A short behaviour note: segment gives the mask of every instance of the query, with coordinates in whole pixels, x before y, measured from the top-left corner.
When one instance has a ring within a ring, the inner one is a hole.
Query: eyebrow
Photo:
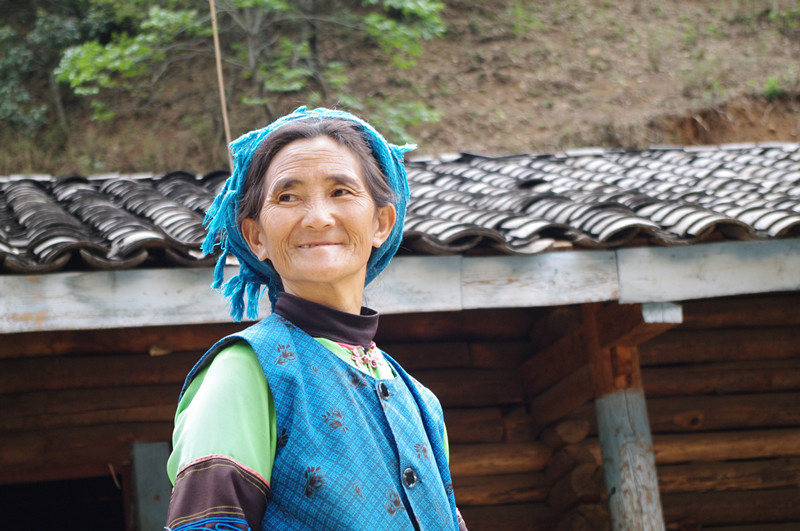
[[[303,182],[301,179],[287,177],[285,178],[280,178],[270,186],[270,191],[283,191]],[[359,180],[350,176],[336,174],[325,177],[325,181],[331,181],[335,183],[353,186],[360,184]]]

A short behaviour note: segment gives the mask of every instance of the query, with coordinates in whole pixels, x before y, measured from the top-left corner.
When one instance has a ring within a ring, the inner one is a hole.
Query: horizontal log
[[[399,362],[408,370],[429,369],[464,368],[517,369],[522,362],[532,354],[532,343],[519,341],[469,342],[436,342],[390,343],[380,344],[381,348]]]
[[[658,465],[684,463],[698,461],[742,460],[785,457],[800,457],[800,429],[772,429],[765,430],[672,434],[657,434],[653,436],[655,460]],[[603,463],[598,439],[590,438],[582,443],[592,454],[599,465]]]
[[[419,370],[414,372],[415,377],[434,392],[441,403],[445,407],[476,407],[495,406],[503,404],[517,404],[523,402],[522,385],[518,371],[509,369],[452,369],[450,370]]]
[[[544,470],[545,475],[549,482],[554,483],[582,464],[590,463],[597,467],[597,462],[593,454],[582,443],[578,443],[565,446],[554,453],[548,461]]]
[[[468,342],[414,342],[412,343],[391,343],[379,344],[380,348],[401,364],[406,370],[415,371],[421,369],[471,368],[471,361]]]
[[[514,340],[525,341],[533,324],[543,310],[535,308],[519,308],[515,309],[468,310],[455,312],[410,313],[406,314],[385,314],[381,316],[379,329],[375,338],[378,345],[395,342],[430,341],[470,341],[493,340]]]
[[[563,512],[580,503],[591,503],[601,501],[605,493],[604,480],[602,469],[594,463],[581,463],[554,484],[547,497],[547,504],[559,512]]]
[[[559,306],[550,308],[548,312],[534,323],[532,328],[530,337],[533,347],[538,351],[544,350],[564,336],[574,331],[581,323],[581,314],[579,306],[574,305],[572,306]]]
[[[140,387],[126,387],[91,389],[75,389],[59,391],[48,391],[7,395],[0,402],[0,432],[29,431],[51,428],[132,422],[173,421],[181,385],[167,385]]]
[[[205,351],[221,338],[241,330],[249,323],[229,323],[179,326],[144,327],[117,329],[19,333],[3,335],[3,340],[0,344],[0,359],[9,358],[45,356],[108,354],[159,354],[184,351]]]
[[[765,490],[697,493],[681,493],[663,494],[662,502],[666,524],[685,522],[691,522],[704,528],[709,525],[720,524],[733,524],[779,522],[795,521],[800,520],[800,489],[769,489]]]
[[[588,421],[581,419],[568,419],[559,421],[543,430],[541,434],[540,439],[544,444],[553,449],[557,449],[570,444],[578,443],[586,438],[589,434],[590,424]]]
[[[662,465],[658,469],[659,490],[663,493],[703,491],[748,490],[791,487],[800,487],[800,458],[785,458],[747,461],[703,463],[694,463],[682,465]]]
[[[534,353],[533,346],[530,342],[514,341],[497,341],[495,342],[476,342],[470,343],[469,347],[471,362],[471,366],[478,368],[503,368],[516,369]]]
[[[444,412],[445,421],[449,443],[480,443],[491,442],[498,443],[503,441],[504,433],[504,426],[501,408],[472,408],[468,409],[452,408],[446,408]]]
[[[546,391],[531,400],[531,411],[536,422],[543,426],[567,416],[575,409],[587,402],[593,397],[593,383],[590,365],[586,365],[568,376]]]
[[[0,475],[5,474],[17,477],[19,473],[47,470],[54,472],[64,469],[69,470],[79,468],[106,467],[110,463],[116,467],[130,461],[131,442],[169,441],[172,435],[173,422],[156,422],[154,423],[136,423],[64,428],[7,434],[0,437]]]
[[[710,531],[797,531],[800,527],[800,520],[792,522],[776,523],[762,523],[754,524],[714,526],[706,526],[702,529]]]
[[[542,427],[536,423],[528,408],[524,405],[519,405],[511,408],[503,414],[503,424],[504,430],[503,441],[512,443],[519,442],[531,442],[536,441]]]
[[[551,453],[549,449],[540,443],[487,443],[489,444],[452,445],[450,449],[450,465],[451,473],[454,478],[470,476],[495,475],[535,472],[540,470],[546,465]]]
[[[520,370],[525,386],[525,392],[530,396],[535,396],[550,388],[565,378],[577,371],[588,363],[589,359],[588,346],[588,339],[582,329],[576,328],[570,333],[560,339],[546,349],[535,354],[531,358],[521,365]]]
[[[722,396],[680,396],[651,398],[647,398],[647,409],[651,431],[655,433],[726,430],[756,428],[800,427],[800,393],[763,393]],[[596,416],[593,404],[586,404],[577,409],[571,417],[589,421],[591,434],[597,432]]]
[[[726,328],[792,326],[800,326],[800,295],[796,293],[763,295],[743,297],[730,297],[689,301],[682,303],[684,307],[684,322],[686,327],[699,328]]]
[[[679,395],[723,394],[753,392],[782,391],[800,390],[800,358],[781,360],[765,360],[658,367],[648,367],[641,370],[645,392],[648,399],[652,397]]]
[[[106,356],[29,358],[0,360],[0,394],[59,389],[100,387],[111,387],[121,385],[139,385],[182,384],[187,374],[200,357],[202,352],[187,352],[158,356],[129,355],[121,356],[110,355]]]
[[[459,477],[454,480],[454,490],[458,507],[532,502],[545,500],[551,487],[551,486],[542,473],[535,473]]]
[[[800,327],[776,327],[768,329],[742,329],[672,330],[650,341],[643,343],[639,348],[641,366],[687,363],[724,362],[754,360],[785,359],[800,357]]]
[[[529,531],[545,529],[554,529],[558,520],[558,514],[544,503],[531,503],[485,506],[467,506],[460,509],[466,524],[470,531]]]
[[[611,521],[609,512],[605,503],[597,503],[595,504],[581,504],[573,508],[558,523],[557,531],[611,531]]]

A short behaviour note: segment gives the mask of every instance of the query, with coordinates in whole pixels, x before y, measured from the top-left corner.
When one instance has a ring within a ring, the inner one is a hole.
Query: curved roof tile
[[[628,150],[591,148],[555,154],[520,154],[496,158],[465,154],[439,161],[409,162],[407,166],[411,192],[403,248],[404,252],[433,253],[463,253],[482,248],[510,254],[532,254],[558,247],[612,248],[624,245],[684,245],[714,239],[782,238],[800,236],[800,143],[766,143],[716,146],[658,147],[642,150]],[[17,176],[0,177],[0,270],[8,272],[49,272],[80,264],[95,268],[123,268],[146,264],[190,266],[208,266],[215,258],[201,256],[200,245],[204,237],[203,216],[228,174],[220,169],[202,176],[180,170],[158,176],[108,174],[85,177]]]

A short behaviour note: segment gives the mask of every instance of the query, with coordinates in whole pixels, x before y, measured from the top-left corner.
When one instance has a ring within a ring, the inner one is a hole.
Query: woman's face
[[[252,251],[261,261],[269,259],[280,276],[286,291],[297,296],[356,314],[360,308],[366,273],[366,266],[373,247],[379,247],[390,235],[396,216],[394,206],[376,207],[370,194],[359,162],[350,150],[327,136],[293,141],[279,151],[270,164],[264,179],[264,200],[257,220],[247,219],[242,222],[242,232]]]

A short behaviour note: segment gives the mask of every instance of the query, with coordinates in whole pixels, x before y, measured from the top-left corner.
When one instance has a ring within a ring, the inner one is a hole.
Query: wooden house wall
[[[640,345],[639,357],[651,428],[663,510],[668,529],[760,529],[800,529],[800,355],[800,293],[765,296],[684,302],[684,324]],[[565,418],[589,424],[589,435],[583,443],[598,465],[602,464],[594,407],[591,402],[577,408]]]
[[[532,389],[524,368],[533,356],[577,324],[581,311],[577,306],[550,309],[484,310],[383,316],[377,341],[418,379],[436,392],[444,407],[451,447],[451,464],[456,497],[471,530],[606,529],[610,526],[593,402],[574,399],[576,386],[587,385],[581,368],[548,389]],[[727,529],[731,526],[793,526],[800,518],[800,294],[734,298],[684,303],[684,323],[638,347],[653,434],[664,513],[669,529]],[[202,352],[217,339],[242,327],[236,324],[0,335],[0,484],[109,474],[109,466],[120,471],[130,463],[132,442],[169,440],[178,391],[185,375]],[[545,395],[551,406],[538,410]]]

